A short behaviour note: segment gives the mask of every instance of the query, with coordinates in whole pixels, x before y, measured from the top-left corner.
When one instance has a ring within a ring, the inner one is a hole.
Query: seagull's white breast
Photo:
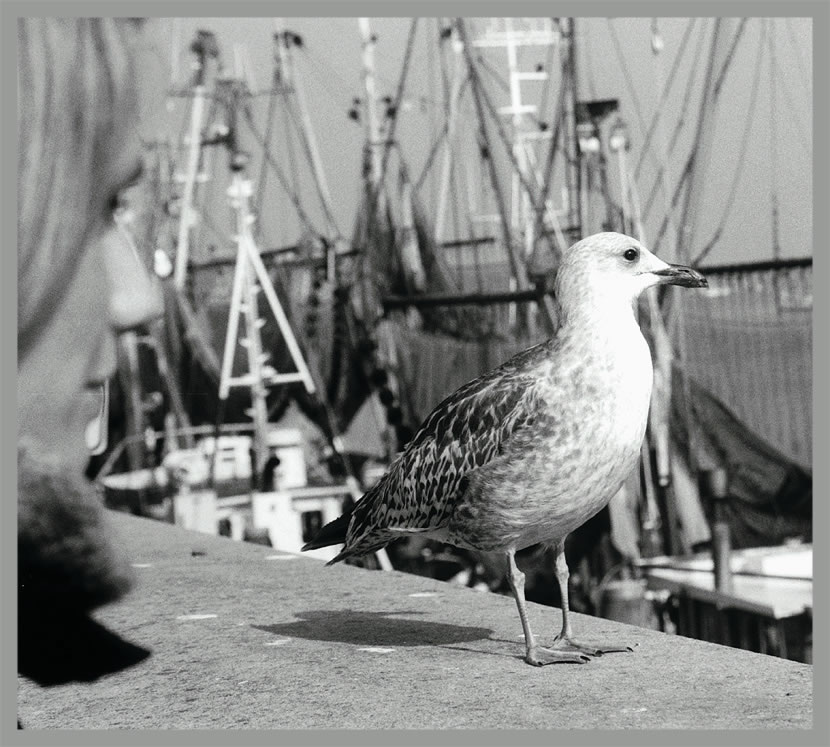
[[[649,348],[632,316],[626,320],[612,321],[602,327],[600,336],[572,335],[542,374],[538,385],[542,408],[535,424],[514,439],[502,457],[478,472],[471,482],[463,511],[457,513],[451,528],[452,541],[485,550],[526,547],[537,542],[563,538],[605,506],[636,465],[645,430],[652,385],[653,370]]]

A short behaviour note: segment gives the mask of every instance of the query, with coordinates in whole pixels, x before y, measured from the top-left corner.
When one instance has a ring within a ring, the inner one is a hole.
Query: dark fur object
[[[149,651],[122,640],[89,617],[94,609],[119,598],[131,587],[132,573],[128,562],[115,548],[114,535],[101,500],[84,480],[65,475],[58,466],[43,458],[35,457],[24,444],[18,450],[18,672],[45,686],[74,680],[89,681],[136,663],[149,655]]]

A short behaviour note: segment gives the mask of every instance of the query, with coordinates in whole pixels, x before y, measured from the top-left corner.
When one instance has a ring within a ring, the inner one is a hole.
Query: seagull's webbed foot
[[[591,658],[580,651],[567,651],[544,648],[537,645],[529,625],[524,592],[524,586],[525,574],[518,569],[515,560],[515,552],[511,549],[507,554],[509,564],[508,569],[508,580],[515,597],[523,629],[526,647],[525,661],[529,664],[540,667],[548,664],[559,663],[586,663]]]
[[[578,642],[571,636],[572,630],[569,617],[569,607],[568,590],[569,572],[564,552],[565,542],[564,537],[556,545],[556,557],[555,561],[557,578],[561,595],[563,623],[561,631],[554,640],[552,649],[561,652],[576,652],[596,656],[600,656],[605,653],[629,651],[633,653],[634,648],[628,645],[610,644],[591,642]]]
[[[563,653],[572,653],[576,652],[593,656],[600,656],[606,653],[623,652],[633,652],[633,646],[622,644],[624,645],[602,643],[581,641],[576,641],[572,637],[564,635],[560,633],[554,640],[552,650]]]
[[[562,650],[535,646],[528,650],[524,660],[528,663],[534,666],[542,666],[557,663],[576,663],[583,664],[590,661],[590,656],[578,651]]]

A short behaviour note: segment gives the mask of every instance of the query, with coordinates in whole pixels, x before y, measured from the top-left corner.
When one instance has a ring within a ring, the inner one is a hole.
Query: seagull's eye
[[[630,262],[634,261],[638,258],[639,254],[637,249],[632,247],[626,250],[623,255],[626,260]]]

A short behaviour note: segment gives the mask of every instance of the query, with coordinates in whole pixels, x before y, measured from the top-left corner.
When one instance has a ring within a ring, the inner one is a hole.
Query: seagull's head
[[[556,295],[564,311],[574,304],[600,302],[604,305],[624,303],[630,306],[645,289],[655,285],[668,284],[689,287],[706,287],[708,283],[704,277],[690,267],[666,263],[633,238],[619,233],[606,232],[589,236],[570,247],[565,254],[557,275],[556,286]]]

